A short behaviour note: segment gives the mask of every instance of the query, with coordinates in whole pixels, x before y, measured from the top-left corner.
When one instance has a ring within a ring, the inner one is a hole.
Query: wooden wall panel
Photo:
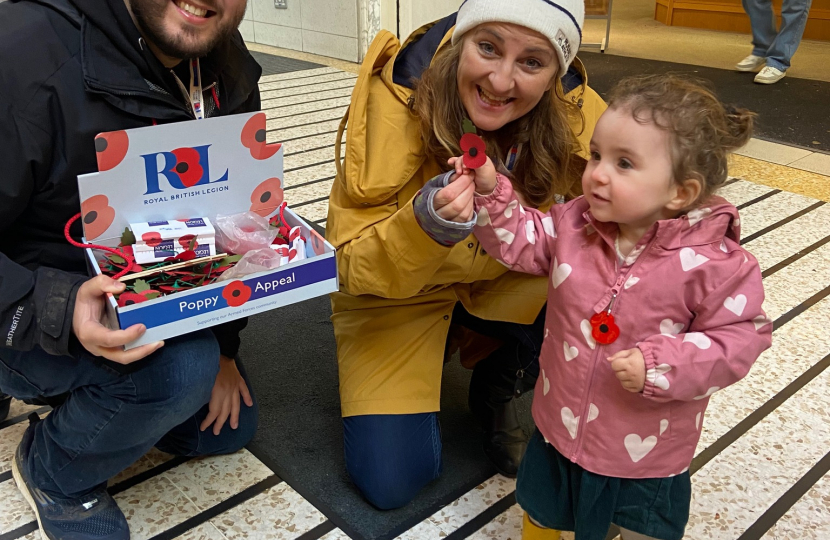
[[[749,20],[742,7],[740,0],[656,0],[655,13],[654,19],[666,25],[700,28],[734,32],[750,33]],[[830,0],[813,0],[804,35],[804,39],[810,39],[830,41]],[[781,0],[773,0],[775,12],[779,15],[778,20],[780,24]]]

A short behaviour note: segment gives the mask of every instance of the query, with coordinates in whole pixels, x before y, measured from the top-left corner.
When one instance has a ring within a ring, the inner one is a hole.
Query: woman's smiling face
[[[482,24],[471,30],[463,37],[462,48],[457,71],[457,80],[460,99],[469,117],[478,128],[485,131],[494,131],[523,116],[533,109],[552,86],[559,69],[558,57],[550,41],[540,33],[519,25],[495,22]]]

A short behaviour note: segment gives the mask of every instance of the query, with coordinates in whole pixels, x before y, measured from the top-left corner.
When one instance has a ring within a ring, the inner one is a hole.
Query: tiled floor
[[[723,188],[722,194],[741,208],[744,245],[759,259],[765,277],[767,313],[776,321],[773,348],[764,353],[746,379],[714,395],[704,424],[693,476],[694,499],[686,539],[728,539],[830,539],[830,393],[830,333],[830,204],[829,156],[755,139],[733,161],[730,174],[740,179]],[[133,540],[181,538],[192,540],[277,539],[332,540],[348,538],[318,510],[250,453],[244,450],[234,455],[184,461],[153,451],[110,483],[129,521]],[[325,225],[328,194],[335,171],[333,156],[334,135],[354,84],[354,74],[326,67],[262,78],[263,104],[268,116],[268,140],[285,142],[286,197],[293,208],[310,220]],[[514,498],[515,481],[496,475],[402,535],[400,539],[456,538],[518,540],[521,535],[521,511]],[[36,539],[32,514],[8,476],[9,461],[26,424],[19,422],[0,429],[0,540]],[[19,417],[36,408],[14,401],[11,417]]]
[[[737,152],[738,156],[743,156],[766,162],[826,176],[830,175],[830,154],[815,152],[806,149],[792,147],[758,139],[752,139],[748,145]],[[792,178],[798,179],[797,173]],[[830,189],[826,192],[830,194]]]

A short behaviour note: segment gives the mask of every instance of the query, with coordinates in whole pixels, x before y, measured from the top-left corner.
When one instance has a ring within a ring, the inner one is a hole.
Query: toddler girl
[[[641,539],[680,540],[683,536],[690,505],[690,466],[700,434],[703,416],[711,394],[743,378],[762,351],[770,346],[772,325],[762,310],[764,295],[758,261],[739,245],[739,216],[736,207],[712,193],[727,177],[727,154],[749,141],[753,114],[743,110],[727,110],[709,91],[697,83],[671,76],[649,76],[624,80],[611,94],[609,108],[598,121],[590,146],[591,156],[582,178],[583,196],[544,212],[522,207],[508,179],[497,173],[491,161],[473,172],[464,168],[459,157],[450,161],[459,175],[472,176],[476,186],[477,235],[487,252],[514,270],[550,276],[545,335],[532,411],[537,427],[518,472],[517,499],[526,512],[524,538],[558,538],[558,530],[575,530],[577,540],[603,540],[612,522],[621,528],[623,540]]]

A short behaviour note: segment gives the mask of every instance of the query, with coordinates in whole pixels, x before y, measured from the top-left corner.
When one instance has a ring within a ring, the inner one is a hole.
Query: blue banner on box
[[[138,304],[132,310],[122,310],[119,314],[121,326],[125,328],[140,323],[145,325],[148,329],[194,317],[229,307],[240,307],[249,302],[262,298],[279,294],[330,279],[336,274],[336,264],[333,256],[286,269],[247,279],[229,281],[222,287],[212,287],[201,290],[196,289],[185,295],[173,295],[168,300],[151,304]]]

